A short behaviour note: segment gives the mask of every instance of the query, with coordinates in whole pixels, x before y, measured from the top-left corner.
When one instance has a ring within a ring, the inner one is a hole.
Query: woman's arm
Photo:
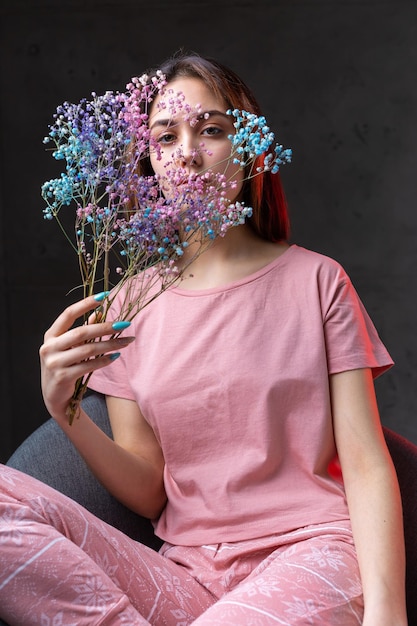
[[[385,442],[378,411],[371,371],[366,368],[330,375],[330,384],[335,438],[342,470],[364,592],[365,611],[363,626],[405,626],[407,622],[405,603],[405,561],[401,499],[395,470]]]
[[[150,518],[158,517],[166,501],[163,480],[164,461],[161,449],[152,430],[144,419],[136,403],[132,401],[114,398],[108,398],[109,414],[113,430],[114,442],[81,410],[70,427],[66,411],[76,380],[89,372],[112,364],[111,353],[121,349],[130,343],[132,338],[101,339],[114,333],[111,322],[97,323],[71,328],[78,318],[98,305],[92,296],[67,308],[57,319],[45,335],[45,340],[40,349],[42,390],[47,409],[76,447],[99,481],[118,499],[137,513]],[[97,341],[87,343],[92,338]]]

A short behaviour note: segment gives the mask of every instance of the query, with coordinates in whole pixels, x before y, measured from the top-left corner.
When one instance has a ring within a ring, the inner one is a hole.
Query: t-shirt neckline
[[[205,289],[184,289],[180,287],[180,283],[169,288],[168,291],[175,294],[189,297],[209,295],[228,291],[252,282],[262,277],[280,265],[288,258],[288,254],[297,247],[296,244],[290,244],[288,248],[277,257],[265,265],[255,272],[244,277],[221,286]]]

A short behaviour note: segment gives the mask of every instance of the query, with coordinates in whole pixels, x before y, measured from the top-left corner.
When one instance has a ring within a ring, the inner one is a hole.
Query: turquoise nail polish
[[[117,331],[121,331],[127,328],[131,325],[131,322],[127,321],[118,321],[112,324],[112,326],[113,330]]]
[[[114,361],[119,358],[121,353],[119,352],[115,352],[117,353],[113,353],[109,355],[110,360],[113,361]]]
[[[107,291],[105,291],[94,295],[94,297],[95,301],[100,302],[104,300],[109,294],[111,292]]]

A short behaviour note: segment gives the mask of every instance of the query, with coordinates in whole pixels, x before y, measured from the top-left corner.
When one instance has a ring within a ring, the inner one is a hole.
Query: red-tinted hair
[[[179,53],[163,62],[158,68],[165,76],[168,83],[179,77],[189,77],[201,79],[213,92],[216,97],[225,102],[226,108],[244,110],[257,115],[261,114],[260,107],[251,90],[236,73],[226,66],[215,60],[203,57],[194,53],[189,54]],[[275,242],[289,239],[289,220],[286,200],[281,180],[279,173],[264,172],[245,181],[242,200],[253,209],[253,213],[248,222],[256,233],[264,239]],[[253,167],[254,171],[263,163],[264,155],[257,159]],[[150,80],[155,75],[156,69],[147,71]],[[149,163],[143,168],[143,173],[148,174]]]

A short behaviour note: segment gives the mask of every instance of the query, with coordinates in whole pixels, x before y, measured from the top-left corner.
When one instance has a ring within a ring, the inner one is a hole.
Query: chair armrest
[[[396,469],[402,499],[406,556],[406,590],[408,619],[410,626],[417,624],[417,497],[417,446],[404,437],[384,426],[385,439]]]

